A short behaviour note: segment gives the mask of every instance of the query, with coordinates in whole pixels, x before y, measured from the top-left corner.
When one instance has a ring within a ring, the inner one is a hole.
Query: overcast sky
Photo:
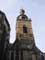
[[[15,41],[16,37],[16,18],[19,14],[19,10],[20,8],[24,8],[28,17],[32,19],[32,26],[35,39],[36,46],[42,51],[45,52],[45,0],[0,0],[0,11],[1,9],[4,13],[5,12],[6,15],[10,24],[11,28],[11,33],[10,37],[11,35],[10,39],[10,43],[13,43]]]

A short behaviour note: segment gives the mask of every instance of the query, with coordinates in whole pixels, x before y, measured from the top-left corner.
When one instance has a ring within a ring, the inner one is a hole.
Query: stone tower
[[[31,50],[34,44],[34,38],[32,28],[31,19],[27,19],[23,18],[24,19],[20,18],[23,16],[19,16],[19,18],[16,23],[16,38],[18,41],[19,42],[23,43],[21,45],[23,44],[24,46],[20,46],[23,47],[25,47],[25,45],[26,44],[27,45],[31,45],[26,47],[28,48],[30,47]]]
[[[17,18],[16,23],[16,39],[15,43],[11,45],[9,43],[8,54],[8,60],[44,60],[45,59],[43,53],[37,48],[35,44],[33,32],[32,27],[32,20],[27,17],[27,15],[25,15],[25,10],[21,9],[20,14]]]
[[[42,56],[43,56],[41,51],[37,48],[35,44],[33,32],[32,27],[31,19],[30,19],[25,15],[25,11],[22,9],[21,8],[21,13],[20,14],[17,18],[16,27],[16,41],[18,42],[15,43],[16,51],[16,55],[15,60],[40,60],[38,59],[42,60]]]

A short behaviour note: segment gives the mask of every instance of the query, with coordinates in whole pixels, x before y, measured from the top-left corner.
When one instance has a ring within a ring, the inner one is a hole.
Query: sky
[[[1,10],[5,13],[8,20],[10,24],[11,30],[10,37],[10,41],[8,42],[13,43],[14,43],[16,39],[16,18],[19,14],[19,12],[21,8],[25,9],[27,16],[32,19],[32,24],[33,32],[35,40],[36,46],[43,52],[45,52],[45,0],[0,0],[0,10]]]

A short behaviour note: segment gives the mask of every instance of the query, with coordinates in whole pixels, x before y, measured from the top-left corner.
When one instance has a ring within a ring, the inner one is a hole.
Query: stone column
[[[19,60],[19,51],[20,50],[16,49],[16,55],[15,60]]]
[[[23,60],[23,51],[21,49],[21,60]]]
[[[14,51],[14,60],[15,60],[16,54],[15,55],[16,51]]]
[[[13,51],[9,51],[9,60],[14,60],[14,52]]]
[[[36,55],[34,54],[32,54],[32,60],[36,60]]]
[[[9,51],[9,60],[11,60],[11,52],[13,51]]]

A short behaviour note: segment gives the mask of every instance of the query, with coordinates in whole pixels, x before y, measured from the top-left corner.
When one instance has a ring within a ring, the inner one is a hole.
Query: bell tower
[[[20,14],[17,18],[16,27],[16,39],[18,39],[18,41],[24,44],[30,44],[32,46],[34,43],[34,39],[32,27],[31,21],[32,23],[31,19],[30,19],[25,15],[25,11],[22,9],[21,8],[21,13]],[[30,46],[30,48],[31,48],[31,47]]]
[[[25,15],[25,10],[21,9],[21,12],[20,15],[17,17],[17,22],[16,22],[16,41],[18,42],[16,44],[15,46],[16,46],[16,60],[25,60],[24,56],[25,57],[25,53],[24,52],[26,52],[26,54],[27,54],[27,50],[30,50],[31,51],[33,50],[33,48],[35,46],[35,42],[34,42],[34,36],[33,37],[32,24],[31,24],[31,19],[28,18],[27,15]],[[31,57],[30,57],[30,60],[31,60]],[[28,55],[27,55],[28,56]],[[29,59],[29,58],[28,59]]]

